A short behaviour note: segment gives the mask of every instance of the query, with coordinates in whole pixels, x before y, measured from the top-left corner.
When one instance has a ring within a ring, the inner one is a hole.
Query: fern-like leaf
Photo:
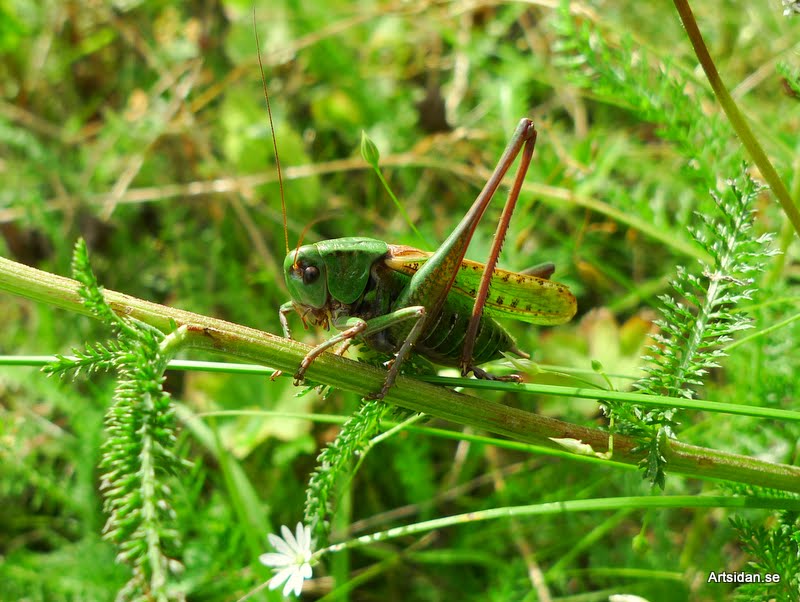
[[[105,301],[102,290],[91,268],[85,243],[80,239],[73,250],[73,275],[81,284],[79,293],[86,306],[117,334],[115,340],[87,345],[81,350],[73,349],[74,357],[60,356],[44,369],[51,374],[72,372],[74,377],[83,372],[90,373],[100,370],[115,370],[118,378],[112,403],[106,413],[105,425],[107,438],[103,445],[100,467],[103,472],[101,486],[105,497],[104,508],[108,515],[103,535],[118,545],[117,559],[131,567],[133,576],[118,597],[133,600],[168,600],[167,575],[178,566],[169,554],[176,546],[177,535],[170,526],[173,521],[168,480],[180,464],[173,452],[176,429],[174,411],[168,395],[163,389],[163,374],[169,360],[183,340],[184,328],[166,336],[160,331],[139,321],[118,316]]]
[[[304,524],[312,525],[319,542],[327,538],[329,527],[329,516],[333,506],[332,498],[336,490],[336,485],[343,476],[352,476],[351,468],[353,459],[367,448],[370,440],[380,429],[381,420],[395,409],[381,401],[368,401],[363,404],[360,409],[345,422],[336,439],[321,452],[317,459],[317,467],[310,478],[306,493]]]
[[[102,293],[102,288],[99,284],[91,268],[86,244],[83,238],[79,238],[74,246],[72,260],[72,275],[82,285],[78,292],[84,304],[95,316],[108,325],[131,334],[125,321],[116,314],[106,302]]]
[[[769,584],[762,580],[737,588],[736,600],[800,600],[800,522],[797,513],[780,513],[777,523],[768,528],[754,524],[748,519],[737,517],[731,519],[732,526],[737,530],[744,551],[754,559],[748,564],[762,577],[767,574],[778,575],[780,579]]]
[[[73,356],[69,357],[56,353],[56,360],[41,369],[49,375],[71,373],[75,379],[83,372],[89,375],[96,372],[114,370],[119,362],[124,350],[117,341],[112,340],[104,342],[87,343],[83,349],[73,348]]]
[[[728,181],[726,191],[722,196],[712,195],[719,210],[715,221],[700,215],[701,226],[692,233],[694,238],[714,260],[710,265],[702,264],[698,274],[680,266],[673,284],[674,294],[661,297],[663,318],[657,322],[662,331],[655,336],[646,376],[634,385],[638,390],[651,394],[692,398],[710,370],[718,367],[725,354],[720,346],[732,340],[735,334],[750,327],[749,317],[744,313],[734,311],[736,305],[751,299],[753,292],[753,273],[762,269],[764,259],[774,254],[768,247],[771,235],[754,236],[752,232],[752,204],[761,188],[744,173],[737,181]],[[648,455],[644,463],[646,476],[655,483],[664,485],[664,458],[661,441],[672,436],[676,426],[674,409],[634,413],[640,423],[627,429],[639,435],[649,434]]]
[[[622,106],[646,121],[657,125],[657,135],[677,146],[683,156],[692,157],[687,173],[697,184],[699,190],[704,191],[713,187],[713,174],[733,171],[740,160],[740,151],[731,145],[732,136],[728,124],[719,114],[709,115],[702,112],[703,101],[711,98],[703,87],[692,88],[687,86],[685,76],[672,65],[669,58],[656,56],[651,50],[638,44],[627,34],[612,45],[612,32],[597,32],[595,23],[581,20],[570,12],[569,2],[562,2],[559,9],[554,15],[554,26],[558,37],[554,47],[556,55],[555,64],[562,66],[567,79],[593,97],[616,106]]]

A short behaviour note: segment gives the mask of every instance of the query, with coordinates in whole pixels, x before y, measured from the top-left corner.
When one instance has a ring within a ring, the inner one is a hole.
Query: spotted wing
[[[553,325],[567,322],[575,315],[577,308],[576,299],[565,285],[532,275],[517,273],[499,269],[495,269],[492,277],[488,296],[484,311],[487,315],[509,318],[541,325]],[[407,246],[389,244],[389,254],[385,260],[386,266],[412,277],[433,254]],[[450,293],[474,299],[485,267],[483,264],[465,259],[461,265]]]

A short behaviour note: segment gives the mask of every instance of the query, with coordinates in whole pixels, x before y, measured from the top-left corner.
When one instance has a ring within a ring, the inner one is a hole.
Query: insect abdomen
[[[430,324],[429,334],[423,336],[416,345],[416,352],[439,364],[459,366],[466,333],[470,317],[470,311],[460,308],[449,307],[447,303],[434,322]],[[480,323],[473,355],[473,364],[477,365],[501,357],[501,352],[508,351],[514,347],[514,342],[504,328],[491,318],[483,317]]]
[[[426,328],[426,332],[416,344],[413,351],[439,365],[458,366],[460,360],[471,311],[471,299],[466,303],[454,302],[451,297],[445,303],[440,313]],[[398,297],[409,283],[411,277],[388,268],[380,261],[373,265],[371,279],[362,300],[352,314],[367,320],[388,313],[395,304]],[[476,365],[501,357],[501,353],[515,348],[514,341],[504,328],[491,318],[484,316],[481,321],[477,335],[472,363]],[[381,352],[392,353],[398,351],[413,325],[409,322],[404,322],[364,339],[369,346]]]

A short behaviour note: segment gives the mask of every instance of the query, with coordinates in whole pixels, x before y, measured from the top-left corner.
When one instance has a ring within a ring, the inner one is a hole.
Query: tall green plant
[[[626,109],[646,123],[654,124],[659,137],[675,145],[683,157],[692,157],[685,164],[684,172],[695,185],[698,192],[703,193],[715,187],[717,173],[732,173],[742,158],[741,152],[734,142],[730,126],[719,113],[706,113],[701,108],[713,98],[699,82],[695,85],[687,84],[688,69],[674,63],[669,54],[660,54],[636,41],[627,33],[615,40],[613,32],[605,31],[596,23],[581,21],[571,14],[568,3],[562,3],[553,20],[557,37],[555,63],[563,68],[568,81],[600,101]]]
[[[73,259],[73,275],[81,284],[79,292],[84,304],[98,318],[112,329],[113,338],[107,342],[88,345],[82,350],[73,350],[75,357],[62,356],[45,368],[46,373],[60,375],[109,370],[117,372],[117,382],[112,402],[107,411],[105,420],[106,440],[103,445],[100,467],[103,472],[101,486],[105,498],[104,508],[108,516],[103,535],[118,546],[118,560],[130,566],[134,574],[120,595],[125,599],[169,601],[168,575],[180,565],[172,558],[180,546],[173,526],[169,479],[181,465],[175,454],[175,415],[169,396],[163,389],[164,371],[186,332],[183,327],[168,335],[138,320],[118,316],[107,303],[91,269],[85,243],[81,238],[75,245]]]
[[[678,265],[676,277],[672,283],[674,294],[660,296],[662,317],[656,323],[662,331],[656,335],[646,376],[634,384],[637,389],[648,394],[692,398],[711,369],[720,367],[720,359],[726,355],[722,347],[739,332],[751,327],[750,317],[737,307],[743,302],[751,300],[755,292],[753,274],[763,269],[765,260],[775,253],[769,247],[772,234],[755,235],[752,226],[753,204],[761,188],[745,172],[736,180],[727,181],[727,187],[721,195],[711,194],[719,211],[714,218],[697,213],[700,225],[692,230],[693,239],[713,258],[709,265],[701,261],[697,270]],[[667,439],[675,436],[677,424],[675,409],[650,409],[615,405],[611,412],[628,423],[621,430],[647,438],[648,454],[645,467],[647,477],[663,488],[665,463],[662,447]]]

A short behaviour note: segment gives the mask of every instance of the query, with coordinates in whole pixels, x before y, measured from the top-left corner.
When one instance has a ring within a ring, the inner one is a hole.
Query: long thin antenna
[[[253,11],[253,22],[257,51],[262,83],[268,114],[273,146],[277,169],[280,193],[286,254],[288,255],[289,251],[287,215],[281,167],[279,157],[269,96],[260,50],[260,45],[256,23],[256,10],[254,6]]]
[[[335,213],[327,213],[327,214],[319,216],[307,224],[302,231],[299,237],[294,256],[293,265],[296,266],[300,247],[301,247],[305,236],[310,229],[315,225],[323,221],[329,220],[337,214]]]

